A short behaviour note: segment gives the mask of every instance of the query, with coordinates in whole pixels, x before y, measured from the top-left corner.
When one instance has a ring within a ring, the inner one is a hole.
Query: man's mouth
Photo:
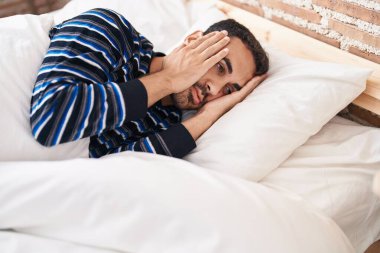
[[[196,87],[192,87],[192,89],[191,89],[193,101],[195,105],[199,105],[201,101],[198,90]]]

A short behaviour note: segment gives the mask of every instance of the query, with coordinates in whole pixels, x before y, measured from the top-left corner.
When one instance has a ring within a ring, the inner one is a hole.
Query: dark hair
[[[269,61],[268,57],[266,53],[260,44],[254,36],[249,30],[249,29],[239,23],[233,19],[226,19],[228,20],[223,20],[216,23],[210,26],[204,33],[205,35],[214,31],[219,31],[226,30],[229,37],[236,37],[240,39],[246,46],[249,49],[253,56],[256,67],[256,71],[255,75],[259,75],[263,74],[267,72],[269,68]]]

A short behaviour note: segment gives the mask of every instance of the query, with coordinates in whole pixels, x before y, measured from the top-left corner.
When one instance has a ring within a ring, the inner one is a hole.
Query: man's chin
[[[188,95],[186,99],[183,98],[185,97],[178,95],[180,94],[172,94],[172,99],[176,107],[181,110],[199,110],[203,105],[203,103],[196,105],[192,102],[192,100]]]

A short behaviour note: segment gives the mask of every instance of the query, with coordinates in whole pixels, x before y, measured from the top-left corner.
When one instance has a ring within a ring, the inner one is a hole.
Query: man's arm
[[[115,78],[112,72],[119,64],[119,60],[123,59],[129,63],[120,67],[121,75],[129,76],[131,69],[127,69],[133,65],[140,70],[147,71],[149,67],[137,61],[149,56],[152,51],[152,45],[142,36],[121,16],[111,11],[103,9],[96,9],[87,12],[58,26],[57,31],[52,38],[49,50],[40,69],[33,92],[30,120],[33,134],[37,141],[46,146],[51,146],[95,135],[121,126],[125,121],[129,121],[144,117],[149,106],[168,94],[185,89],[192,84],[193,79],[199,77],[228,53],[224,51],[217,53],[225,44],[219,41],[224,37],[221,33],[205,36],[197,41],[197,45],[190,47],[180,47],[171,54],[164,69],[158,73],[131,80],[126,79],[122,83],[111,81]],[[207,49],[201,51],[197,46]]]
[[[263,75],[254,77],[242,87],[242,89],[231,94],[221,97],[209,102],[202,107],[193,117],[188,119],[183,122],[183,124],[192,136],[195,141],[218,120],[222,116],[231,109],[238,103],[242,101],[268,76],[265,74]]]
[[[197,139],[208,129],[225,113],[251,93],[266,77],[266,75],[261,76],[257,76],[247,83],[241,90],[214,100],[208,103],[193,117],[185,121],[181,124],[174,125],[163,131],[151,134],[146,137],[133,141],[129,141],[113,148],[108,147],[107,140],[100,138],[92,138],[90,145],[90,156],[96,158],[109,154],[122,152],[123,151],[138,151],[152,153],[181,158],[189,153],[193,149],[196,147],[195,140]],[[110,146],[114,146],[111,142]]]
[[[132,120],[145,116],[147,108],[147,92],[141,81],[137,79],[131,79],[131,70],[121,65],[121,60],[137,65],[141,71],[147,71],[148,67],[143,62],[147,60],[152,52],[152,46],[150,42],[138,34],[130,24],[118,14],[112,11],[103,9],[94,9],[82,14],[55,27],[51,32],[51,43],[38,74],[37,80],[33,92],[30,119],[33,134],[37,141],[46,146],[51,146],[98,134],[121,125],[126,120]]]
[[[147,136],[134,141],[129,140],[118,146],[113,146],[113,143],[109,143],[112,148],[108,147],[107,141],[101,138],[91,138],[90,149],[90,157],[94,158],[98,158],[105,155],[125,151],[136,151],[152,153],[181,158],[189,153],[196,145],[194,140],[186,128],[181,124],[176,124],[163,131],[153,133]]]

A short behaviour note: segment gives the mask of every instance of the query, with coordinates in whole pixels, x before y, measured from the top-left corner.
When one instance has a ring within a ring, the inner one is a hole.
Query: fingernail
[[[225,33],[223,34],[228,35],[228,32],[225,30],[223,30],[222,33]]]

